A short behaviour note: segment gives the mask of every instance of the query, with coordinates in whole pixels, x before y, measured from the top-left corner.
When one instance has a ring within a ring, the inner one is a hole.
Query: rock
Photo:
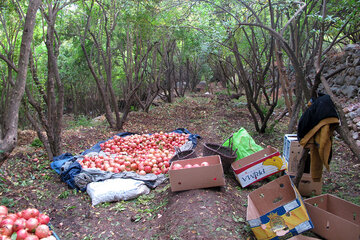
[[[358,125],[356,126],[360,127],[360,122],[359,122],[355,124]]]
[[[349,86],[344,86],[341,90],[342,93],[349,98],[351,98],[357,95],[358,90],[355,86],[351,85]]]
[[[343,85],[345,81],[344,82],[344,77],[340,75],[339,75],[335,78],[334,82],[338,85]]]
[[[349,113],[349,109],[350,108],[346,107],[344,109],[343,107],[343,111],[345,114]]]
[[[348,79],[347,85],[356,85],[356,80],[358,79],[354,76],[350,76]]]
[[[352,51],[355,47],[356,49],[357,44],[349,44],[345,47],[345,51]]]
[[[353,62],[354,66],[360,65],[360,57],[356,57]],[[356,70],[355,69],[355,71],[356,71]]]
[[[357,115],[355,111],[349,113],[349,118],[351,118],[352,119],[357,117]]]
[[[356,66],[356,67],[352,69],[354,69],[354,73],[353,73],[356,77],[360,76],[360,66]]]
[[[359,76],[356,81],[355,84],[356,86],[360,87],[360,76]]]
[[[359,148],[360,146],[360,140],[356,140],[356,144],[357,144]]]
[[[360,117],[357,117],[353,119],[353,123],[356,124],[359,122],[360,122]]]
[[[359,108],[355,111],[357,116],[355,117],[360,117],[360,108]]]
[[[335,94],[339,91],[339,86],[338,86],[334,84],[334,85],[330,87],[331,91]],[[324,92],[322,84],[320,87],[319,85],[319,90]]]
[[[351,76],[355,74],[355,69],[353,67],[349,67],[346,71],[346,75],[349,76]]]
[[[355,140],[359,139],[359,133],[358,132],[354,132],[352,135],[353,139]]]
[[[336,92],[336,96],[337,94],[338,96],[342,94],[342,89],[340,88],[338,88]]]

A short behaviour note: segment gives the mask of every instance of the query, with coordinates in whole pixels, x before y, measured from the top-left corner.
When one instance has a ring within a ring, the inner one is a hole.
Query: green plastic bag
[[[241,128],[238,132],[234,133],[230,138],[226,140],[223,146],[230,147],[235,151],[236,150],[237,157],[236,160],[238,160],[250,155],[263,149],[264,148],[258,145],[257,145],[253,139],[244,128]]]

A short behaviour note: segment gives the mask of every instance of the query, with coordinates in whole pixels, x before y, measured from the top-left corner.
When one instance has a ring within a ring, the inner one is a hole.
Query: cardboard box
[[[287,174],[255,190],[248,195],[247,220],[251,228],[257,239],[261,240],[270,239],[287,239],[313,228],[313,226],[300,195]]]
[[[301,235],[296,235],[298,236],[295,236],[289,239],[292,240],[319,240],[321,239],[317,238]]]
[[[289,172],[296,172],[298,168],[298,164],[300,160],[301,154],[303,148],[300,144],[297,137],[297,134],[286,134],[284,137],[283,156],[283,157],[287,163],[287,168]]]
[[[268,177],[274,174],[282,171],[286,169],[286,163],[276,148],[268,147],[264,149],[232,163],[231,167],[235,174],[236,178],[239,182],[242,187],[245,187],[255,182],[259,181]]]
[[[172,163],[169,170],[169,174],[171,189],[173,191],[179,191],[192,189],[205,188],[225,185],[225,181],[221,159],[219,155],[212,155],[214,156],[209,156],[190,159],[183,160],[179,160]],[[189,168],[183,169],[174,170],[173,165],[177,163],[181,164],[184,167],[187,163],[192,165],[196,164],[200,164],[205,161],[208,162],[209,166]]]
[[[301,180],[299,184],[298,190],[302,197],[309,197],[316,196],[322,194],[322,189],[323,183],[321,178],[320,182],[314,182],[311,176],[311,174],[305,173],[303,173]],[[285,173],[291,177],[291,179],[294,179],[296,175],[296,173],[287,172]]]
[[[311,198],[304,200],[309,215],[313,222],[314,226],[313,232],[322,237],[329,240],[350,239],[356,240],[360,239],[360,206],[354,204],[332,195],[327,194],[322,195]]]

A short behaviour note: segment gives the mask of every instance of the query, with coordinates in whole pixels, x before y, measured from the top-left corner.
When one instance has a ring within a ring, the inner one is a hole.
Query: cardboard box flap
[[[335,216],[337,216],[345,220],[356,224],[360,226],[360,206],[358,206],[354,204],[330,194],[324,194],[319,196],[305,200],[305,202],[321,209]]]
[[[238,160],[232,163],[232,168],[233,170],[244,167],[246,165],[254,163],[254,159],[258,159],[260,161],[265,158],[270,156],[273,154],[278,153],[278,150],[272,147],[268,147],[264,149],[248,156],[244,158]]]
[[[221,165],[221,159],[219,155],[213,155],[211,156],[201,157],[197,158],[181,160],[177,160],[173,162],[172,163],[170,169],[172,168],[173,164],[178,163],[182,165],[183,168],[186,164],[200,164],[205,161],[209,163],[209,165]]]
[[[288,176],[284,176],[275,180],[268,184],[259,188],[248,195],[249,205],[251,205],[248,217],[249,221],[251,219],[257,218],[267,213],[271,209],[273,210],[292,202],[297,197],[294,191],[289,191],[289,189],[292,189],[292,182]],[[257,206],[253,208],[252,206]]]

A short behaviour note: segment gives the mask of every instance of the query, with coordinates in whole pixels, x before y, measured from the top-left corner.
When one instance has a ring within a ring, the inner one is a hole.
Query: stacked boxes
[[[298,139],[296,134],[285,134],[284,139],[283,158],[287,161],[287,169],[286,173],[292,177],[295,177],[297,172],[298,166],[303,148],[299,143]],[[322,181],[318,182],[313,182],[310,172],[310,167],[306,167],[301,180],[299,184],[299,188],[298,189],[301,195],[307,197],[315,195],[318,195],[322,193]],[[307,161],[310,161],[310,157],[308,155]]]
[[[296,173],[297,171],[298,164],[300,159],[303,148],[300,144],[297,138],[297,134],[286,134],[284,137],[283,156],[287,163],[288,167],[287,166],[287,171],[292,173]]]

